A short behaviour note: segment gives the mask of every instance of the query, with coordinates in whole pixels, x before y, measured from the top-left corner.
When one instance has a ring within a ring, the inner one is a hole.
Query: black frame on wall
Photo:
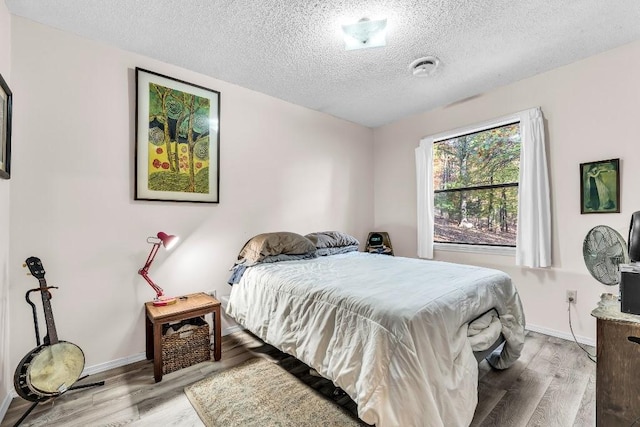
[[[136,68],[136,140],[135,163],[135,200],[147,200],[180,202],[219,203],[220,161],[220,92],[191,83],[141,68]]]
[[[580,165],[581,214],[604,213],[620,213],[620,158],[582,163]]]
[[[0,178],[6,179],[10,179],[11,154],[12,104],[13,95],[2,75],[0,75]]]

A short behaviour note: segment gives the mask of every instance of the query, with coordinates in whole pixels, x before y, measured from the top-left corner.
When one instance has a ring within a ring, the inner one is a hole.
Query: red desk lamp
[[[138,272],[149,284],[156,292],[157,296],[153,301],[153,306],[163,306],[176,303],[176,298],[164,296],[163,289],[153,282],[148,275],[148,271],[161,244],[169,251],[178,242],[179,237],[172,235],[168,235],[163,232],[158,232],[156,237],[147,237],[147,243],[153,244],[152,248],[144,266]]]

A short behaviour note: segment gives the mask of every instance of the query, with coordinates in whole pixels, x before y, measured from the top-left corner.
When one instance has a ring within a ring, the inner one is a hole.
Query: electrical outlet
[[[567,290],[566,293],[566,302],[576,304],[577,298],[577,290]]]

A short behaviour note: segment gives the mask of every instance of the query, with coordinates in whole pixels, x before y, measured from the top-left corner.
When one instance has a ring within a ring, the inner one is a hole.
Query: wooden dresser
[[[592,315],[597,318],[597,357],[596,380],[596,425],[602,427],[608,427],[640,425],[640,316],[620,312],[620,303],[615,295],[603,294],[597,308],[592,311]]]

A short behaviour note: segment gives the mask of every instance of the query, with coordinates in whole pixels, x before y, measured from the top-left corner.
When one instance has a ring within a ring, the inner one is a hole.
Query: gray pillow
[[[315,252],[310,252],[305,254],[295,255],[291,255],[283,254],[267,256],[263,258],[260,262],[263,263],[271,263],[285,261],[300,260],[316,258],[320,255]]]
[[[307,234],[306,237],[315,244],[316,249],[341,247],[354,246],[358,246],[359,242],[356,238],[346,233],[338,231],[326,231],[324,232],[319,232]]]
[[[238,263],[243,263],[248,266],[261,262],[267,257],[281,255],[302,255],[316,252],[316,248],[314,244],[304,236],[290,232],[275,232],[271,233],[265,233],[255,236],[248,241],[241,250],[238,256]]]
[[[322,256],[342,254],[359,250],[357,245],[353,245],[351,246],[321,248],[317,249],[316,252],[317,256]]]

